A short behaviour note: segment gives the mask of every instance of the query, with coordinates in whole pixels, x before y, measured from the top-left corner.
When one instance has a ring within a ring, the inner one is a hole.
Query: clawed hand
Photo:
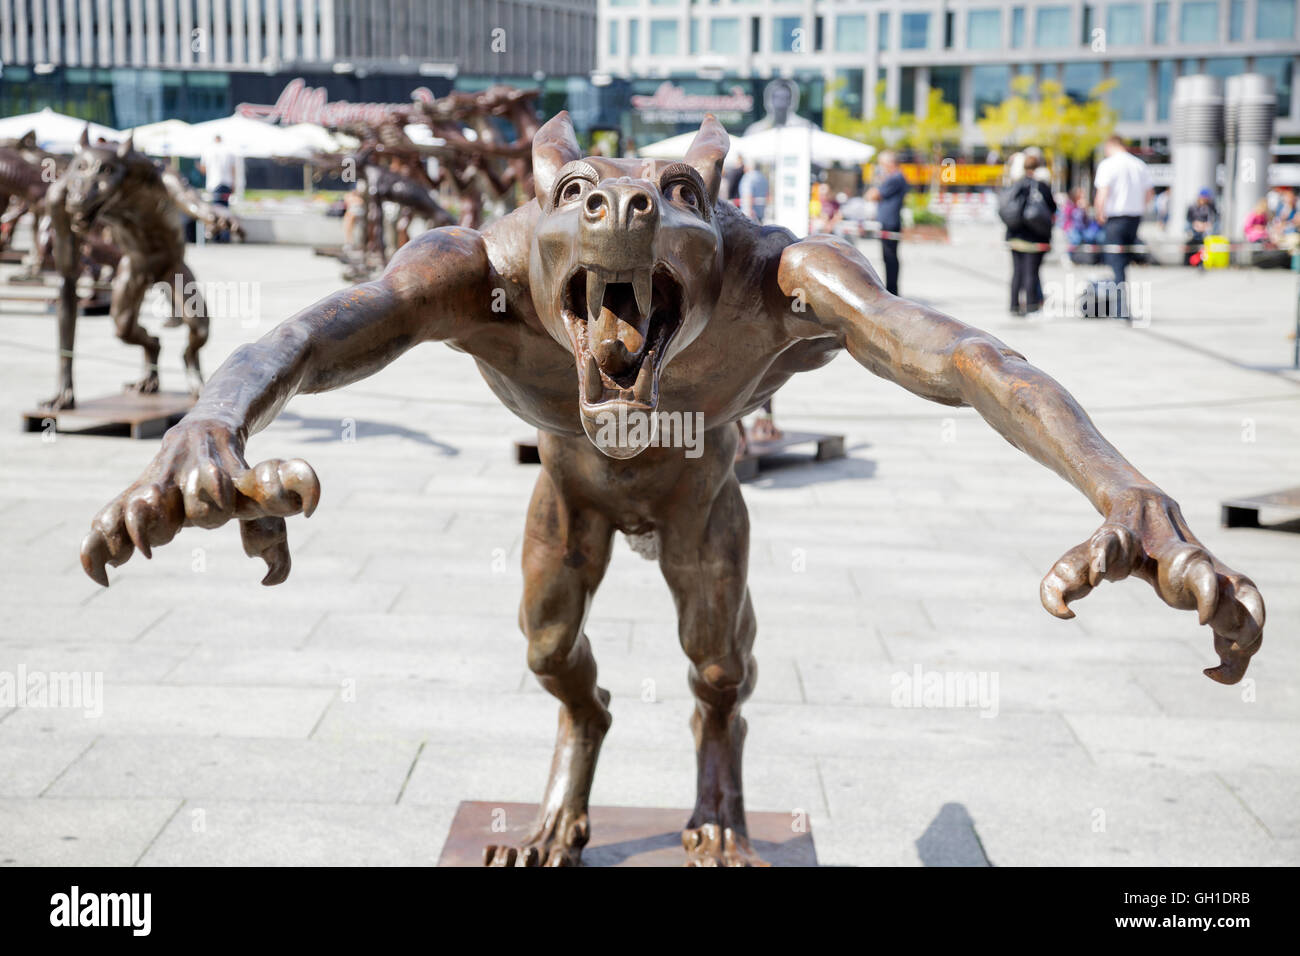
[[[169,543],[182,527],[194,525],[207,529],[238,518],[245,553],[265,560],[268,568],[263,585],[281,584],[289,574],[291,564],[284,517],[300,513],[309,518],[320,498],[320,484],[311,466],[301,459],[265,461],[249,469],[236,434],[226,426],[204,421],[182,422],[166,433],[161,450],[142,477],[100,511],[81,547],[81,561],[86,573],[98,583],[108,587],[106,565],[121,566],[137,549],[148,559],[154,546]]]
[[[1075,617],[1067,605],[1093,591],[1103,580],[1118,581],[1133,574],[1151,584],[1162,599],[1172,607],[1198,611],[1200,623],[1211,625],[1220,664],[1203,671],[1210,678],[1224,684],[1235,684],[1244,676],[1250,659],[1261,646],[1265,612],[1263,599],[1252,581],[1222,564],[1194,538],[1174,501],[1155,489],[1137,489],[1116,497],[1105,522],[1089,540],[1069,550],[1042,580],[1040,591],[1043,607],[1062,620]]]

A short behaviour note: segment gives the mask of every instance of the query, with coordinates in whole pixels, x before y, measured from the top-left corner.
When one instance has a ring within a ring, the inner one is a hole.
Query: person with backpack
[[[1033,154],[1024,158],[1023,175],[1005,190],[998,213],[1006,226],[1006,238],[1011,250],[1013,265],[1010,312],[1017,317],[1042,309],[1044,296],[1039,273],[1046,249],[1051,243],[1056,204],[1048,185],[1037,177],[1036,173],[1042,162]]]

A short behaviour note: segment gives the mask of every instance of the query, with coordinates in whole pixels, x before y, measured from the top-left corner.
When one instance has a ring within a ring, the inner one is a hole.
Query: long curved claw
[[[301,512],[306,518],[311,516],[319,502],[321,493],[319,479],[310,465],[302,459],[283,460],[271,459],[260,463],[243,474],[236,480],[236,488],[252,503],[245,512],[260,515],[288,516]]]
[[[275,517],[254,518],[240,521],[241,538],[245,552],[250,557],[263,559],[269,568],[261,582],[265,587],[279,584],[286,580],[291,570],[291,558],[287,541],[287,527],[283,518]]]
[[[83,540],[80,553],[81,564],[87,575],[103,587],[109,587],[109,581],[106,571],[106,565],[109,559],[109,552],[107,542],[102,532],[97,529],[92,529]]]

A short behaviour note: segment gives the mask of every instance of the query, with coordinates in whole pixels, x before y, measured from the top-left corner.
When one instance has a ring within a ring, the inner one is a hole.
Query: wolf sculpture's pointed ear
[[[123,141],[118,148],[117,154],[119,158],[125,158],[133,151],[133,129]]]
[[[582,157],[581,150],[578,144],[569,114],[566,110],[562,110],[539,129],[533,137],[533,171],[536,197],[544,205],[548,200],[559,170],[568,163]]]
[[[90,126],[89,122],[87,122],[79,139],[78,144],[80,148],[90,148],[90,138],[89,134]]]
[[[684,157],[684,161],[699,173],[708,189],[711,203],[716,200],[722,176],[722,167],[729,148],[729,138],[725,129],[713,114],[707,114],[704,119],[696,136]]]

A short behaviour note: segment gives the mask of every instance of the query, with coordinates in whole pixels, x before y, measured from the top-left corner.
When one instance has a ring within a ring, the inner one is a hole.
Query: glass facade
[[[1162,0],[1154,5],[1154,32],[1153,43],[1164,46],[1168,41],[1169,19],[1169,4],[1166,0]]]
[[[1035,46],[1042,48],[1059,48],[1071,45],[1071,8],[1067,6],[1053,6],[1049,7],[1040,7],[1036,9],[1034,40]]]
[[[1295,63],[1293,57],[1282,56],[1258,57],[1255,61],[1255,72],[1273,77],[1278,106],[1277,111],[1279,115],[1289,115],[1291,111],[1292,87]]]
[[[1011,74],[1010,66],[1000,65],[980,65],[971,67],[971,81],[973,96],[975,117],[981,117],[986,109],[1001,103],[1009,91]]]
[[[1295,38],[1296,0],[1256,0],[1256,27],[1255,38],[1261,40],[1285,40]]]
[[[842,15],[835,18],[835,51],[840,52],[867,52],[867,18],[865,14]]]
[[[940,66],[930,68],[930,87],[940,91],[945,101],[956,107],[960,107],[962,91],[962,68],[955,66]]]
[[[723,54],[739,54],[741,50],[741,35],[740,20],[736,18],[720,18],[710,21],[709,34],[709,52]]]
[[[901,22],[901,34],[900,47],[904,50],[922,50],[928,48],[929,40],[930,14],[926,13],[910,13],[902,13]]]
[[[650,20],[649,29],[649,53],[653,55],[673,55],[679,53],[679,21],[675,19],[668,20],[660,19]]]
[[[800,28],[802,20],[799,16],[773,17],[772,24],[772,51],[777,52],[793,52],[795,43],[795,31]]]
[[[1144,8],[1137,4],[1114,4],[1107,7],[1106,22],[1106,41],[1108,46],[1137,46],[1143,43],[1143,24]]]
[[[1103,79],[1102,63],[1093,61],[1083,61],[1064,64],[1061,80],[1065,93],[1075,100],[1085,100],[1090,98],[1091,92]]]
[[[1186,44],[1210,44],[1217,43],[1219,39],[1219,5],[1217,0],[1184,0],[1180,7],[1179,36],[1180,42]]]
[[[1116,81],[1116,85],[1108,95],[1108,103],[1117,110],[1119,120],[1125,122],[1142,122],[1145,118],[1145,106],[1147,101],[1148,79],[1148,63],[1144,61],[1118,61],[1110,63],[1110,78]]]
[[[1000,49],[1002,45],[1001,28],[1001,9],[973,9],[969,11],[967,23],[967,48],[973,50],[993,50]]]

